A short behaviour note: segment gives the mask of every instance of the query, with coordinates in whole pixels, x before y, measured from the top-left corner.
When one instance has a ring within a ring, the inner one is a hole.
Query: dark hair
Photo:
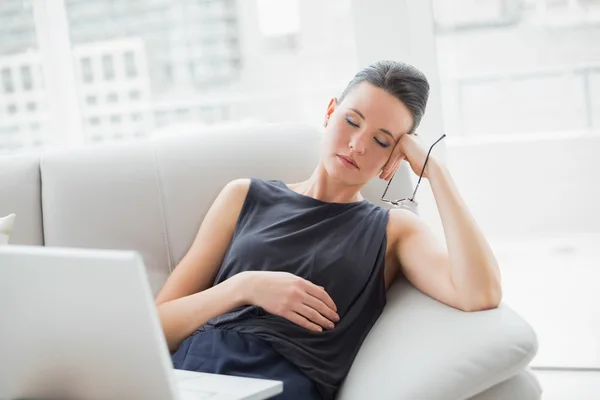
[[[424,74],[412,65],[400,62],[386,60],[377,62],[359,71],[349,83],[343,92],[339,100],[341,102],[354,86],[366,81],[375,86],[384,90],[401,101],[408,108],[412,115],[413,119],[413,125],[409,133],[413,133],[418,126],[424,114],[429,96],[429,84]]]

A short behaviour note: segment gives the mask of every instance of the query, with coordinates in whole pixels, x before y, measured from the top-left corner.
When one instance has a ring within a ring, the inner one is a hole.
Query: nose
[[[358,154],[363,154],[365,151],[366,146],[365,142],[366,138],[367,135],[361,132],[356,132],[351,136],[349,144],[350,149],[351,149]]]

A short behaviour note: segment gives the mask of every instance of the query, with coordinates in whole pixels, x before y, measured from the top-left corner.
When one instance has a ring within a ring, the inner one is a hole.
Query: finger
[[[394,163],[390,166],[387,177],[389,179],[391,179],[396,172],[400,166],[401,162],[406,159],[405,155],[401,153],[397,157],[394,161]]]
[[[382,174],[382,179],[386,180],[390,180],[393,175],[395,171],[393,167],[393,164],[391,164]]]
[[[309,281],[305,280],[306,285],[305,286],[305,291],[309,294],[315,297],[325,303],[328,307],[337,312],[337,308],[335,304],[331,298],[324,289],[322,289],[316,285]]]
[[[396,159],[390,159],[387,164],[386,164],[382,170],[382,176],[384,177],[388,176],[392,171],[393,173],[393,167],[396,162]]]
[[[393,171],[391,174],[390,171],[392,168],[387,168],[383,170],[382,171],[380,174],[380,178],[386,180],[387,180],[393,175]]]
[[[387,162],[382,168],[381,172],[380,173],[380,178],[383,179],[384,179],[384,178],[387,174]]]
[[[399,162],[395,164],[394,165],[386,175],[385,175],[384,179],[389,181],[394,175],[399,166]]]
[[[315,310],[323,316],[334,323],[339,321],[339,315],[324,303],[322,301],[307,293],[302,301],[306,305],[311,308]]]
[[[386,164],[383,169],[386,174],[390,172],[391,168],[390,167],[395,163],[397,159],[400,155],[401,154],[402,146],[399,140],[394,147],[390,156],[387,163]]]
[[[407,160],[405,154],[401,154],[397,159],[395,164],[393,166],[389,177],[391,178],[397,171],[399,169],[402,162],[402,161]]]
[[[335,324],[331,321],[326,318],[313,308],[306,305],[307,304],[300,303],[294,311],[307,319],[312,322],[326,329],[333,329]]]
[[[288,311],[282,316],[292,322],[306,329],[317,332],[322,332],[323,328],[316,324],[309,321],[309,320],[293,311]]]
[[[394,165],[392,170],[390,174],[390,178],[396,173],[400,166],[401,162],[403,159],[404,158],[400,159],[399,159],[395,165]]]
[[[384,169],[382,169],[379,176],[382,180],[383,179],[387,176],[387,174]]]

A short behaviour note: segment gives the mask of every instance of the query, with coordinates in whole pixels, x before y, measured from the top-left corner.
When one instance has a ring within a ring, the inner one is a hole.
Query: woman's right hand
[[[334,329],[334,323],[339,321],[336,305],[323,287],[318,286],[307,280],[287,272],[267,271],[248,271],[240,274],[244,276],[246,283],[242,285],[247,300],[250,304],[258,306],[270,313],[287,319],[311,331],[320,332],[324,329]]]

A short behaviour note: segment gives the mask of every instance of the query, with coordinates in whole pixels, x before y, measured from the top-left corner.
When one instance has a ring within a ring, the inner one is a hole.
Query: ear
[[[327,124],[332,113],[334,112],[338,105],[338,99],[334,97],[330,100],[327,110],[326,115],[324,121],[324,126],[327,126]]]

